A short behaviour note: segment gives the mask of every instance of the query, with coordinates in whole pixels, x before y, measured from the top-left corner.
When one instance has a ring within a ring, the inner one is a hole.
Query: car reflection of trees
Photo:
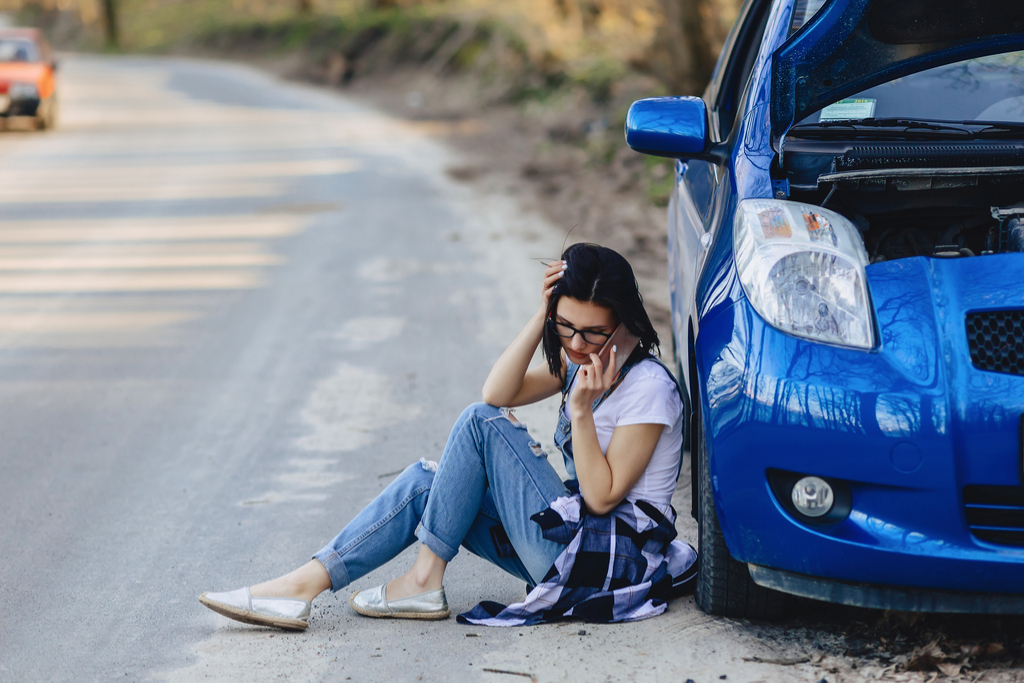
[[[948,414],[939,360],[940,347],[927,287],[911,292],[898,285],[905,279],[891,263],[887,269],[878,269],[872,280],[885,363],[860,363],[858,353],[796,339],[755,323],[753,311],[746,307],[744,316],[734,314],[732,335],[709,371],[707,390],[715,431],[748,422],[895,438],[926,438],[947,432]],[[761,329],[756,339],[749,339],[751,329]]]
[[[959,103],[972,105],[975,111],[971,118],[977,120],[981,113],[1000,102],[1007,105],[1004,114],[1008,116],[1016,115],[1016,121],[1024,121],[1024,52],[1012,52],[968,60],[936,69],[933,77],[938,89],[957,92]]]
[[[1019,392],[1019,381],[1012,375],[993,372],[973,373],[968,383],[968,393],[972,399],[966,403],[964,414],[959,417],[964,421],[974,426],[976,436],[983,437],[985,433],[1009,434],[1008,427],[1017,432],[1021,416],[1024,412],[1024,404],[1008,406],[1008,400]],[[979,451],[979,458],[992,457],[1008,451],[1001,449],[993,452],[982,447]],[[1008,445],[1016,450],[1020,449],[1020,442]]]
[[[882,117],[916,118],[924,120],[955,121],[979,120],[981,113],[1001,103],[1006,109],[1000,109],[1000,120],[1024,121],[1024,52],[1012,52],[967,60],[933,68],[864,90],[854,97],[875,99],[878,103],[875,116]]]

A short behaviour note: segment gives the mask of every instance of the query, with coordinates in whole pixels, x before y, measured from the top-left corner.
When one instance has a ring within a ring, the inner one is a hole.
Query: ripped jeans
[[[529,517],[547,508],[551,502],[569,492],[523,424],[509,420],[503,410],[480,402],[467,407],[454,425],[435,473],[432,463],[422,460],[409,466],[340,532],[331,542],[313,556],[326,567],[335,592],[392,559],[418,539],[445,561],[452,561],[461,546],[531,584],[539,584],[565,546],[542,538],[540,527]]]

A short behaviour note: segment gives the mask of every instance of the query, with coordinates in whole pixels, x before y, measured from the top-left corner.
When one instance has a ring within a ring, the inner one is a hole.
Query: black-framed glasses
[[[610,333],[606,333],[590,330],[580,330],[563,322],[559,322],[553,319],[548,319],[548,324],[557,336],[564,338],[570,339],[578,333],[586,343],[594,345],[603,345],[613,335]]]

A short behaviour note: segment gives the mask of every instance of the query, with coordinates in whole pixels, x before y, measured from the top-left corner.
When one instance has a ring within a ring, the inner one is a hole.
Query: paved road
[[[396,122],[330,93],[278,82],[247,68],[189,61],[80,57],[62,61],[63,121],[56,132],[0,134],[0,681],[57,680],[522,680],[484,667],[536,674],[539,680],[759,680],[818,680],[820,666],[772,667],[743,661],[742,656],[772,656],[775,644],[740,623],[706,618],[686,599],[675,602],[666,616],[639,624],[601,627],[573,624],[506,630],[363,619],[350,612],[346,594],[319,599],[307,634],[286,634],[238,625],[198,606],[198,593],[250,584],[299,565],[409,462],[438,456],[451,422],[477,393],[490,364],[534,309],[540,266],[531,258],[556,256],[562,236],[505,197],[481,196],[444,178],[453,157],[436,139],[437,129]],[[508,602],[523,596],[522,584],[464,553],[453,565],[448,583],[453,610],[463,611],[482,598]],[[520,412],[548,448],[555,407],[543,405]],[[395,564],[355,583],[362,589],[388,579],[409,561],[409,552]]]

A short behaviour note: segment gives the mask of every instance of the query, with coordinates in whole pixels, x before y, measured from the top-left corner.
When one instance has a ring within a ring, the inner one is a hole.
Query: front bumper
[[[875,609],[926,612],[1002,614],[1024,614],[1024,595],[1001,595],[972,592],[955,592],[899,588],[826,580],[748,564],[752,580],[759,585],[795,595],[828,602]]]
[[[0,117],[17,117],[21,116],[32,117],[36,116],[41,103],[41,98],[26,98],[10,99],[6,95],[0,98]],[[2,105],[6,102],[6,108]]]
[[[702,321],[696,347],[703,416],[715,502],[728,547],[736,559],[759,567],[836,583],[998,595],[1024,595],[1024,547],[989,543],[976,538],[967,524],[962,498],[966,485],[1021,487],[1021,417],[1024,413],[1024,376],[982,371],[972,366],[965,327],[965,314],[971,310],[1024,307],[1024,255],[1011,254],[946,261],[918,258],[869,266],[868,279],[876,312],[880,346],[871,352],[832,347],[793,337],[768,326],[742,298]],[[813,525],[799,520],[778,501],[767,480],[770,469],[834,478],[848,484],[853,499],[849,516],[833,524]]]

